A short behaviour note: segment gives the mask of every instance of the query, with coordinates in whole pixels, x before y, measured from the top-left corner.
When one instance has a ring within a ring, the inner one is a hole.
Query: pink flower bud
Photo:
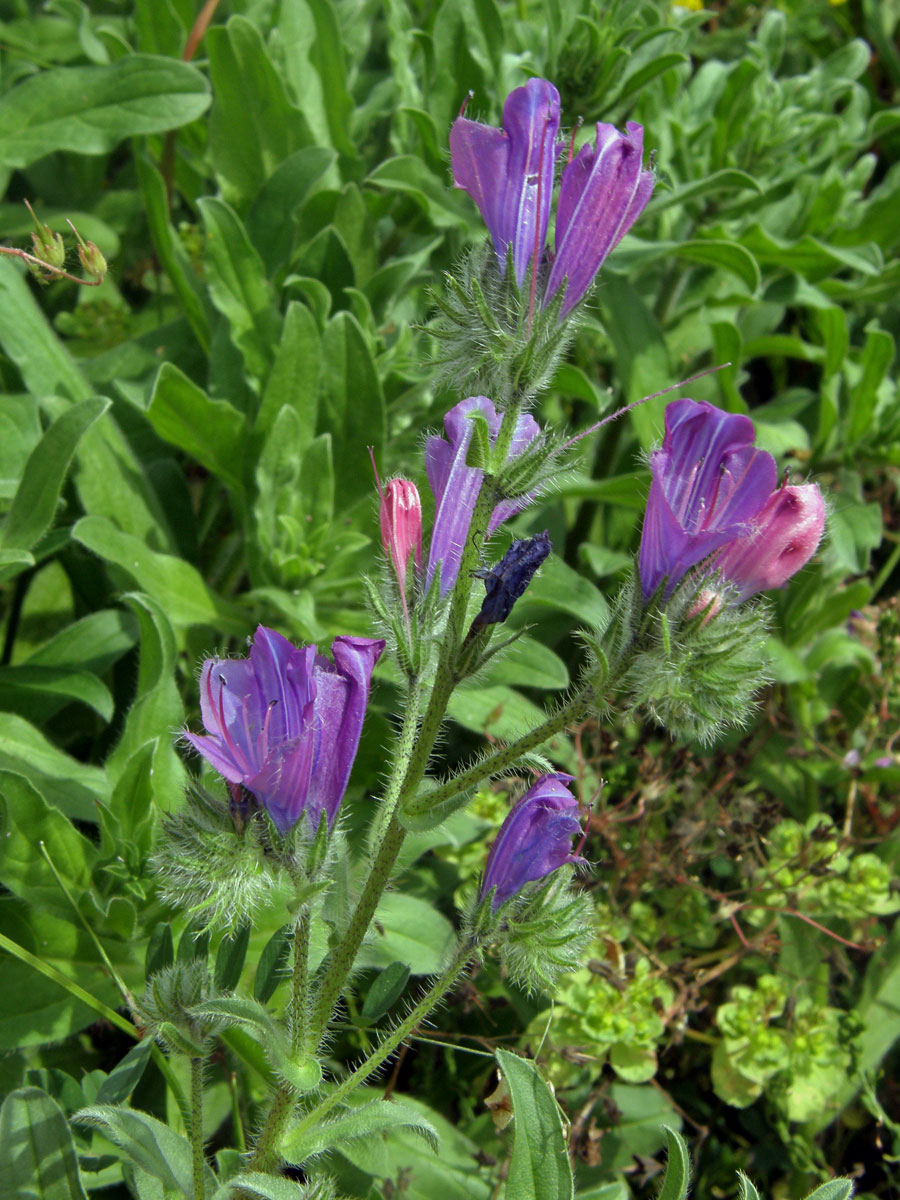
[[[712,560],[723,578],[737,586],[739,602],[758,592],[781,586],[807,563],[817,549],[825,527],[825,505],[820,489],[814,484],[784,486],[772,493],[754,520],[749,532],[727,544]]]
[[[422,567],[422,512],[419,494],[414,482],[399,478],[388,481],[381,495],[380,522],[382,542],[385,552],[392,561],[401,589],[405,591],[405,583],[410,556],[414,553],[417,572]]]

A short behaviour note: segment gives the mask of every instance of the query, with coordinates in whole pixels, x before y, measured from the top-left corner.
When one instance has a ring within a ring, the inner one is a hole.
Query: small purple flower
[[[539,880],[566,863],[582,860],[571,851],[572,836],[582,831],[578,816],[578,804],[566,785],[574,779],[566,773],[542,775],[511,809],[504,821],[488,856],[481,892],[483,898],[496,888],[491,904],[494,911],[531,881]]]
[[[748,532],[725,545],[711,560],[710,568],[738,590],[733,602],[740,603],[758,592],[782,586],[808,562],[818,547],[824,531],[826,518],[825,506],[821,491],[816,484],[785,485],[770,495],[753,521]]]
[[[556,88],[546,80],[535,78],[510,93],[504,105],[502,130],[460,116],[450,129],[450,143],[454,184],[467,191],[477,205],[491,235],[501,271],[505,270],[508,246],[512,245],[516,283],[521,286],[536,250],[539,262],[543,253],[551,208],[556,144],[560,120],[560,100]]]
[[[511,613],[516,602],[524,593],[536,572],[553,549],[546,530],[534,537],[514,541],[502,559],[492,569],[475,573],[484,578],[486,594],[481,608],[472,625],[472,632],[491,625],[504,622]]]
[[[671,593],[689,569],[716,550],[747,533],[774,490],[777,474],[773,457],[753,446],[755,429],[749,417],[722,412],[708,403],[682,398],[666,406],[664,444],[650,455],[652,478],[640,545],[639,570],[644,599],[648,599],[667,578],[666,595]]]
[[[491,445],[496,439],[502,420],[488,397],[476,396],[461,401],[448,412],[444,419],[446,438],[436,435],[429,437],[426,444],[425,461],[428,480],[435,499],[435,518],[430,545],[426,579],[426,591],[440,566],[440,595],[445,596],[455,584],[483,474],[480,469],[466,466],[466,458],[472,434],[472,423],[466,415],[477,409],[483,413],[488,423]],[[539,433],[539,426],[529,414],[519,416],[510,447],[510,460],[520,455]],[[486,533],[493,533],[502,522],[522,509],[524,502],[520,501],[502,501],[494,508]]]
[[[585,294],[604,260],[629,230],[649,202],[654,184],[653,172],[643,169],[643,127],[630,121],[624,136],[611,124],[597,123],[595,147],[586,143],[562,172],[556,223],[556,252],[546,289],[544,305],[565,282],[562,316],[566,316]]]
[[[269,814],[280,833],[287,834],[304,812],[314,833],[324,811],[330,828],[340,807],[359,743],[368,697],[372,672],[386,644],[381,640],[337,636],[332,647],[334,663],[317,653],[315,646],[296,647],[275,631],[259,625],[248,659],[206,659],[200,681],[201,715],[208,736],[185,733],[185,737],[233,787],[243,786]]]

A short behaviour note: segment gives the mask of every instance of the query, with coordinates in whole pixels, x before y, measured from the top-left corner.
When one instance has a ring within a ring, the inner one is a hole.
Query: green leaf
[[[134,1045],[113,1069],[101,1085],[96,1097],[97,1104],[119,1104],[125,1102],[142,1078],[153,1049],[153,1037],[148,1036]]]
[[[384,397],[368,342],[357,321],[348,312],[340,312],[330,321],[325,330],[322,343],[323,385],[321,424],[332,436],[335,478],[340,480],[345,505],[371,490],[368,467],[368,447],[372,445],[377,460],[382,455],[386,434],[386,421]]]
[[[92,872],[98,857],[96,849],[57,808],[51,807],[28,780],[7,770],[0,772],[0,794],[3,804],[3,830],[0,839],[0,873],[4,884],[15,894],[41,910],[52,913],[68,921],[77,921],[77,915],[41,851],[43,846],[76,902],[91,886]]]
[[[107,723],[112,719],[114,704],[113,698],[107,687],[93,673],[61,667],[22,664],[14,667],[0,667],[0,710],[17,711],[27,719],[40,723],[50,718],[67,702],[77,700],[91,708]]]
[[[626,403],[631,403],[669,386],[673,380],[668,351],[659,323],[625,277],[606,270],[602,287],[597,294],[607,331],[615,352],[616,372]],[[645,450],[657,439],[662,424],[662,417],[668,397],[662,396],[631,411],[629,418]]]
[[[209,88],[203,75],[196,68],[174,59],[147,55],[128,55],[109,65],[46,70],[24,80],[0,99],[0,162],[19,169],[59,149],[82,154],[101,154],[111,150],[126,138],[162,132],[195,120],[209,107]]]
[[[216,989],[229,991],[233,990],[239,982],[246,956],[252,926],[246,922],[232,934],[227,934],[222,937],[217,952],[214,973],[214,981]]]
[[[246,227],[251,241],[262,257],[267,270],[271,273],[289,257],[297,232],[294,217],[309,193],[335,161],[334,150],[321,146],[309,146],[294,153],[283,160],[259,188],[247,214]]]
[[[382,898],[376,910],[374,921],[374,936],[371,942],[364,945],[357,959],[358,966],[388,967],[398,961],[407,965],[412,974],[436,974],[442,969],[455,942],[453,927],[445,917],[425,901],[415,896],[396,892],[388,892]]]
[[[204,354],[209,352],[210,340],[208,301],[205,290],[192,266],[186,250],[171,224],[166,185],[158,169],[142,154],[136,154],[135,159],[138,183],[152,241],[157,257],[173,288],[186,318]]]
[[[691,1176],[691,1167],[690,1158],[686,1143],[678,1132],[666,1126],[665,1130],[668,1150],[666,1168],[664,1177],[658,1200],[686,1200]]]
[[[185,560],[151,550],[139,538],[116,528],[111,521],[103,517],[88,516],[83,518],[73,527],[72,536],[89,550],[123,570],[160,608],[175,626],[206,625],[241,636],[247,633],[247,623],[240,610],[211,592],[197,570]]]
[[[210,27],[205,40],[209,55],[209,67],[214,99],[209,122],[209,151],[212,167],[221,181],[226,201],[239,206],[251,199],[279,165],[294,152],[311,144],[313,136],[301,111],[291,103],[281,78],[268,54],[258,28],[245,18],[235,14],[225,25]]]
[[[242,1026],[263,1049],[267,1058],[280,1077],[287,1080],[298,1094],[302,1094],[319,1088],[322,1078],[321,1066],[316,1058],[308,1054],[295,1055],[289,1043],[284,1026],[274,1020],[260,1000],[239,996],[212,998],[190,1010],[195,1017],[211,1019],[229,1026]]]
[[[854,1192],[854,1185],[852,1180],[842,1178],[829,1181],[817,1187],[805,1200],[850,1200]]]
[[[288,406],[296,416],[295,429],[298,443],[295,447],[298,453],[303,451],[315,435],[318,407],[318,394],[321,365],[321,340],[315,320],[309,308],[297,301],[291,301],[286,311],[281,339],[266,385],[254,428],[254,434],[267,433],[283,406]]]
[[[242,475],[246,442],[244,437],[245,421],[243,414],[227,401],[212,399],[173,364],[164,362],[156,379],[146,415],[160,437],[183,450],[238,493],[243,491]]]
[[[171,965],[174,961],[174,944],[171,926],[168,922],[157,922],[148,941],[145,956],[145,975],[148,979],[153,974]]]
[[[104,770],[79,762],[56,747],[35,727],[15,714],[6,713],[0,723],[0,769],[26,778],[48,803],[70,817],[93,822],[97,819],[96,800],[108,801],[110,789]]]
[[[104,398],[94,398],[71,406],[53,422],[29,456],[22,478],[5,521],[0,531],[0,548],[12,550],[30,550],[52,524],[60,492],[78,443],[89,428],[109,407],[110,401]]]
[[[292,1162],[300,1162],[333,1148],[340,1150],[345,1143],[382,1135],[391,1130],[400,1128],[409,1130],[425,1139],[437,1154],[439,1147],[439,1138],[434,1126],[413,1107],[397,1099],[391,1101],[375,1100],[359,1107],[347,1108],[336,1117],[300,1134],[287,1134],[281,1144],[282,1153]]]
[[[336,10],[332,0],[307,0],[307,4],[312,13],[315,27],[315,36],[309,51],[309,58],[319,77],[325,104],[325,112],[332,143],[341,154],[355,159],[357,152],[348,132],[351,128],[355,109],[354,102],[348,88],[341,32]]]
[[[567,1200],[574,1195],[574,1184],[558,1106],[553,1095],[532,1061],[503,1050],[496,1050],[495,1057],[509,1089],[514,1115],[514,1139],[505,1192],[506,1200]]]
[[[158,741],[153,753],[152,793],[164,812],[178,806],[185,779],[184,768],[173,744],[172,733],[184,724],[184,709],[174,677],[178,650],[174,633],[165,610],[157,600],[140,593],[128,593],[123,598],[137,619],[140,632],[140,652],[135,701],[128,712],[120,738],[106,762],[106,770],[113,785],[118,784],[134,756],[151,741]],[[112,799],[114,812],[122,818],[122,828],[128,837],[146,814],[136,811],[133,795],[119,795],[114,791]],[[123,802],[128,808],[127,813],[118,813]]]
[[[448,189],[443,179],[434,175],[420,158],[410,155],[402,155],[387,159],[376,167],[366,178],[367,184],[389,191],[408,195],[424,211],[432,225],[439,229],[450,228],[468,228],[471,220],[474,229],[474,217],[470,215],[463,202]]]
[[[743,1172],[738,1171],[739,1189],[739,1200],[761,1200],[760,1194],[753,1183]]]
[[[526,635],[518,638],[512,645],[495,656],[478,676],[479,683],[485,686],[505,685],[555,690],[565,689],[569,683],[569,675],[565,664],[559,656],[540,642]]]
[[[861,359],[862,374],[858,382],[851,388],[847,417],[847,441],[851,446],[870,430],[878,396],[878,390],[893,362],[895,346],[893,337],[870,322]]]
[[[72,1118],[75,1122],[97,1128],[111,1141],[121,1149],[128,1160],[161,1181],[165,1188],[173,1189],[185,1196],[193,1196],[191,1147],[186,1139],[155,1118],[145,1113],[122,1106],[93,1105],[78,1111]],[[208,1166],[204,1170],[205,1185],[211,1193],[216,1183],[215,1177]]]
[[[393,1006],[405,988],[410,976],[410,969],[406,963],[395,961],[381,971],[369,987],[360,1014],[364,1022],[376,1022]]]
[[[296,1181],[257,1172],[249,1172],[235,1175],[219,1188],[211,1200],[235,1200],[235,1197],[248,1194],[261,1200],[303,1200],[303,1193],[299,1191]]]
[[[73,1139],[63,1112],[53,1099],[39,1088],[27,1087],[12,1092],[7,1096],[0,1111],[0,1178],[3,1182],[3,1193],[7,1200],[86,1200]]]
[[[205,258],[208,284],[213,304],[228,322],[232,342],[241,353],[248,375],[261,385],[268,375],[281,334],[281,318],[274,304],[261,258],[250,242],[240,218],[223,200],[204,197],[198,204],[207,234]]]
[[[287,967],[291,944],[291,925],[285,925],[274,933],[261,952],[254,981],[253,994],[255,999],[263,1005],[269,1000],[277,987],[288,975]]]
[[[764,195],[764,189],[754,177],[741,170],[733,168],[724,168],[697,179],[678,185],[670,192],[663,192],[653,199],[651,212],[658,212],[675,205],[685,203],[691,200],[730,190],[753,190],[759,195]]]

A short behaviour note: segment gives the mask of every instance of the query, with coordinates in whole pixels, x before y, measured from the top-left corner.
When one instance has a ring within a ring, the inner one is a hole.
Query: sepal
[[[273,891],[281,881],[281,866],[271,851],[275,829],[256,812],[237,829],[229,806],[199,786],[192,785],[187,790],[183,807],[163,818],[162,836],[151,864],[160,880],[162,900],[202,920],[207,928],[231,932],[252,919],[258,911],[270,901]]]
[[[541,264],[535,284],[536,303],[532,299],[532,267],[518,288],[512,268],[501,274],[491,242],[486,241],[481,247],[467,253],[453,273],[445,274],[444,289],[436,289],[431,295],[440,313],[428,328],[437,341],[436,354],[438,366],[447,384],[455,390],[487,394],[503,405],[514,393],[531,397],[547,386],[571,338],[574,323],[561,320],[561,297],[556,296],[542,309],[540,304],[547,268]]]
[[[726,728],[745,726],[755,707],[754,696],[770,679],[766,647],[769,631],[765,605],[752,602],[739,607],[725,603],[717,613],[697,580],[685,580],[663,606],[655,596],[646,607],[639,645],[632,655],[621,687],[634,707],[643,708],[678,740],[694,740],[710,745]]]
[[[221,1025],[215,1018],[197,1017],[192,1013],[195,1008],[211,998],[213,990],[205,957],[176,961],[151,976],[140,999],[135,1002],[135,1015],[149,1035],[158,1040],[167,1051],[202,1057],[210,1051],[210,1039]]]
[[[560,976],[579,967],[592,935],[593,906],[588,895],[570,888],[572,867],[565,864],[536,884],[529,885],[493,912],[492,905],[494,889],[471,905],[468,921],[480,940],[493,943],[504,966],[515,983],[531,994],[540,991],[551,992]]]

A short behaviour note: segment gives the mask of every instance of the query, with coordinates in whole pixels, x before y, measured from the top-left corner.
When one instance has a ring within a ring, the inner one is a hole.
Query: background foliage
[[[55,231],[69,218],[112,264],[103,287],[39,286],[15,260],[0,262],[0,576],[2,580],[0,936],[0,1075],[5,1093],[0,1169],[29,1128],[55,1129],[65,1113],[124,1097],[178,1129],[177,1081],[115,1009],[152,966],[208,951],[161,906],[148,862],[160,822],[194,770],[172,735],[196,719],[195,666],[205,651],[237,651],[260,620],[300,642],[370,631],[361,582],[379,542],[366,446],[385,471],[421,475],[421,437],[456,399],[432,381],[428,288],[483,231],[473,204],[450,187],[446,131],[470,88],[470,114],[498,122],[504,94],[535,72],[557,82],[565,123],[640,120],[660,178],[650,208],[604,269],[591,313],[544,403],[544,416],[584,429],[615,407],[726,361],[687,393],[754,416],[762,444],[795,476],[815,475],[830,496],[829,542],[815,563],[774,599],[773,684],[753,729],[707,750],[674,748],[652,727],[588,725],[552,748],[594,803],[588,847],[597,917],[594,956],[551,997],[525,998],[485,967],[400,1060],[390,1080],[442,1135],[441,1159],[408,1130],[348,1143],[322,1161],[351,1196],[492,1197],[509,1161],[510,1137],[495,1127],[493,1048],[529,1048],[540,1060],[564,1106],[583,1199],[654,1195],[666,1124],[683,1130],[694,1150],[698,1195],[733,1195],[740,1167],[770,1196],[798,1196],[834,1172],[856,1176],[863,1195],[888,1197],[897,1186],[899,1103],[891,1069],[898,1037],[898,729],[900,408],[894,374],[900,275],[900,64],[896,0],[672,7],[661,0],[498,4],[491,0],[223,0],[198,44],[195,0],[0,1],[0,232],[8,245],[27,244],[27,198]],[[531,628],[514,651],[453,699],[449,756],[520,729],[578,668],[573,626],[596,620],[633,552],[649,477],[641,457],[661,432],[662,398],[586,440],[578,468],[517,530],[550,529],[555,551],[512,619]],[[439,966],[457,892],[476,877],[507,799],[487,792],[438,834],[410,838],[403,891],[386,897],[336,1061],[357,1055],[392,996]],[[233,1030],[216,1065],[207,1112],[212,1147],[239,1145],[256,1115],[236,1105],[235,1076],[261,1098],[260,1053]],[[45,1168],[97,1195],[125,1195],[121,1165],[102,1135],[82,1127]],[[352,782],[349,835],[361,847],[396,691],[384,669]],[[278,1004],[278,906],[252,929],[248,991]],[[239,973],[243,955],[230,942],[210,948],[218,971]],[[528,1169],[516,1144],[509,1192]]]

